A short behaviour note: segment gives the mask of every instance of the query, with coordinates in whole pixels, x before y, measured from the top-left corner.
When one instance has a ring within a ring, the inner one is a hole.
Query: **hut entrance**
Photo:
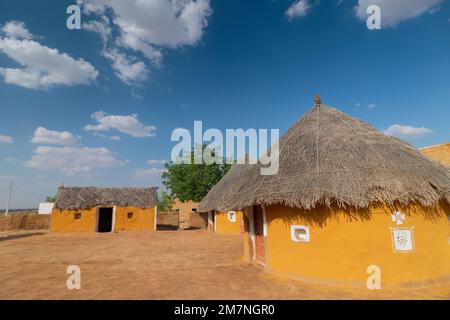
[[[110,232],[112,231],[113,217],[113,208],[100,208],[98,214],[98,230],[96,230],[100,233],[105,233]]]
[[[257,262],[261,262],[259,263],[265,264],[265,254],[264,231],[264,215],[263,210],[261,206],[255,206],[253,207],[254,219],[253,218],[254,222],[255,244],[255,254]]]

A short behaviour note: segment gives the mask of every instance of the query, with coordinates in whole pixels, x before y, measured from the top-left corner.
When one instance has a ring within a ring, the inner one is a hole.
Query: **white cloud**
[[[409,138],[418,138],[424,136],[424,135],[432,133],[433,131],[425,127],[416,127],[396,124],[391,126],[386,130],[384,132],[386,135],[395,136],[395,137],[408,139]]]
[[[435,11],[437,6],[443,0],[370,0],[359,0],[355,9],[357,17],[364,21],[367,19],[368,15],[366,11],[369,5],[378,5],[381,9],[382,26],[389,27],[395,26],[399,23],[419,16],[427,12],[431,13]]]
[[[132,0],[125,1],[120,0],[77,0],[78,4],[83,6],[85,13],[99,17],[101,21],[86,23],[88,30],[99,33],[106,42],[111,36],[110,29],[112,25],[118,28],[118,36],[110,41],[113,52],[122,49],[141,53],[154,64],[159,65],[162,59],[162,48],[169,48],[174,49],[184,45],[194,46],[200,41],[207,26],[209,17],[212,13],[210,0]],[[104,19],[110,14],[111,19]],[[117,65],[114,70],[117,72]],[[123,81],[125,79],[118,77]]]
[[[141,82],[146,80],[149,72],[144,62],[140,61],[132,61],[133,59],[126,55],[121,53],[117,50],[105,50],[102,55],[112,62],[112,67],[116,74],[120,80],[129,85],[138,84]]]
[[[70,176],[77,174],[86,174],[98,169],[110,168],[122,166],[127,162],[117,159],[111,151],[105,148],[70,147],[59,147],[39,146],[34,152],[34,154],[30,160],[25,163],[26,167],[43,170],[59,170]]]
[[[13,143],[13,138],[9,136],[4,135],[0,135],[0,143],[4,143],[9,144]]]
[[[5,33],[8,38],[19,39],[25,39],[30,40],[34,37],[33,36],[26,28],[24,22],[18,21],[9,21],[3,26],[2,31]]]
[[[156,126],[148,126],[143,124],[139,122],[137,114],[127,115],[110,115],[102,111],[93,113],[91,117],[99,123],[95,125],[89,125],[85,126],[85,130],[90,131],[108,131],[112,129],[118,130],[118,131],[129,135],[133,137],[151,137],[155,136]]]
[[[298,17],[302,17],[305,16],[311,7],[311,6],[308,0],[297,0],[289,7],[285,13],[286,17],[290,20]]]
[[[373,103],[372,103],[368,105],[368,108],[375,108],[377,105]]]
[[[114,141],[120,141],[121,139],[121,137],[116,135],[112,136],[109,136],[101,133],[95,132],[93,132],[93,135],[99,137],[106,139],[108,139]]]
[[[167,160],[148,160],[147,163],[151,165],[160,164],[164,164],[168,162]]]
[[[35,144],[55,145],[70,146],[77,144],[81,138],[75,136],[72,134],[66,131],[61,132],[57,131],[49,130],[43,127],[38,127],[35,131],[31,142]]]
[[[112,30],[110,26],[110,21],[108,17],[104,15],[100,17],[100,21],[90,21],[86,23],[83,23],[83,29],[99,34],[103,42],[104,47],[105,46],[112,35]]]
[[[27,35],[28,31],[23,23],[19,22],[9,22],[2,28],[7,30],[6,37],[0,39],[0,51],[7,55],[17,63],[21,65],[21,68],[8,68],[0,67],[0,75],[4,76],[4,81],[9,84],[13,84],[30,89],[48,89],[53,87],[62,85],[69,86],[90,84],[97,78],[98,72],[91,64],[81,59],[75,59],[65,53],[61,53],[56,49],[50,48],[30,39],[31,35]]]
[[[166,169],[150,168],[148,169],[138,169],[134,172],[133,177],[133,179],[149,179],[160,178],[163,173],[165,170]]]

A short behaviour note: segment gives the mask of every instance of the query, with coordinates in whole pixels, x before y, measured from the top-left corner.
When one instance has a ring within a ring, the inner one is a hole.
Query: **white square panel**
[[[414,250],[413,232],[413,228],[392,228],[392,240],[394,252],[410,252]]]
[[[234,211],[228,211],[228,220],[231,222],[236,222],[236,212]]]
[[[292,225],[291,228],[291,240],[295,242],[309,242],[310,240],[310,235],[309,228],[308,226],[304,226]]]

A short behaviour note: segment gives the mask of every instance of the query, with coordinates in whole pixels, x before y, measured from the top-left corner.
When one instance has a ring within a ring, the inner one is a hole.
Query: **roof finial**
[[[315,97],[315,102],[316,106],[323,104],[321,103],[321,99],[320,94],[316,94]]]

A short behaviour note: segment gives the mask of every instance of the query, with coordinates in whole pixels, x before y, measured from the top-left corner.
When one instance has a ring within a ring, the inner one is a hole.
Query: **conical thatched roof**
[[[109,188],[87,187],[61,187],[59,190],[55,207],[61,209],[87,209],[99,206],[107,207],[110,206],[126,207],[149,208],[154,208],[157,204],[157,188]]]
[[[366,123],[356,119],[333,108],[318,104],[309,111],[290,128],[280,140],[280,166],[277,175],[265,176],[260,175],[261,164],[243,166],[235,165],[219,184],[214,187],[200,205],[200,210],[235,210],[258,204],[266,205],[277,204],[306,209],[311,209],[319,205],[361,208],[366,208],[373,203],[398,204],[420,203],[425,206],[437,206],[440,200],[450,203],[450,170],[436,162],[428,159],[418,150],[403,141],[385,135]]]

